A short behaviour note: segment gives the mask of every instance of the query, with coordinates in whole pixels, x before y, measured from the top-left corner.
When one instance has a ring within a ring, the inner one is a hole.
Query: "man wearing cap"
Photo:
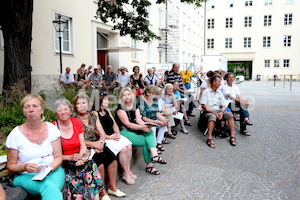
[[[102,83],[102,76],[99,72],[99,68],[97,66],[96,68],[95,66],[94,71],[91,75],[90,73],[89,80],[90,84],[92,88],[94,88],[99,89]]]
[[[121,87],[126,87],[130,85],[130,74],[126,73],[126,67],[122,66],[119,69],[121,73],[119,74],[118,75],[117,81],[118,83],[118,87],[123,88]]]

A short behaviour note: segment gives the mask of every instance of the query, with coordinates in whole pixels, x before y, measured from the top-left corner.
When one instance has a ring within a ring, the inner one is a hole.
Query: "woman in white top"
[[[26,120],[23,124],[14,128],[9,135],[6,142],[6,145],[8,149],[8,154],[7,169],[13,173],[17,173],[13,180],[13,186],[21,186],[29,193],[33,195],[41,195],[43,200],[62,200],[63,198],[61,191],[63,187],[65,178],[65,174],[60,166],[62,162],[62,153],[60,137],[60,132],[52,123],[41,121],[44,110],[46,104],[40,96],[36,94],[30,94],[25,96],[21,102],[21,106]],[[43,181],[36,181],[32,179],[35,174],[41,170],[41,166],[50,167],[52,168],[52,172],[43,179]]]
[[[225,76],[225,78],[227,82],[223,87],[221,91],[224,95],[226,100],[230,102],[228,106],[232,111],[239,111],[241,117],[240,118],[240,133],[241,133],[247,136],[251,136],[251,133],[248,132],[246,126],[248,125],[252,125],[252,124],[249,120],[249,113],[248,111],[249,103],[248,101],[243,99],[240,94],[239,88],[233,84],[234,80],[234,74],[230,72],[228,72]]]
[[[146,86],[150,85],[157,86],[158,82],[158,78],[154,73],[153,69],[151,68],[150,68],[146,71],[148,72],[148,76],[147,74],[144,79],[145,85]]]

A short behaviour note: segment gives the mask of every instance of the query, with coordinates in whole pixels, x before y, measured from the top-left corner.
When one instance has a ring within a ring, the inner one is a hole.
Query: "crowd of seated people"
[[[191,107],[185,104],[186,91],[178,74],[179,65],[174,63],[172,72],[167,72],[163,89],[153,84],[145,84],[137,66],[133,70],[134,74],[130,77],[125,67],[120,67],[120,74],[113,74],[110,65],[106,73],[105,85],[99,93],[99,109],[91,111],[92,103],[87,95],[79,92],[74,98],[72,103],[65,99],[60,99],[55,102],[54,109],[57,119],[53,123],[43,122],[42,118],[46,104],[40,96],[35,94],[28,94],[21,102],[22,110],[26,119],[25,123],[18,126],[9,134],[6,144],[8,151],[7,169],[11,172],[17,173],[13,180],[13,186],[21,186],[29,193],[33,195],[39,195],[44,199],[62,199],[62,191],[64,184],[68,199],[100,199],[109,200],[111,195],[122,197],[127,195],[117,187],[117,168],[119,164],[122,170],[121,179],[127,184],[131,185],[135,184],[138,178],[130,169],[133,146],[142,147],[145,164],[145,171],[153,175],[157,175],[161,173],[153,163],[168,164],[160,155],[167,149],[162,145],[171,143],[166,138],[176,139],[177,131],[173,128],[180,124],[181,133],[188,134],[185,125],[191,126],[189,119],[193,113],[185,111]],[[207,83],[207,87],[202,93],[200,101],[204,112],[204,116],[208,119],[207,145],[212,148],[216,147],[211,136],[217,120],[226,120],[230,130],[229,144],[237,146],[232,110],[238,107],[241,114],[241,133],[245,135],[252,135],[246,130],[246,125],[252,125],[249,119],[248,102],[242,98],[237,87],[233,85],[234,75],[227,72],[222,90],[218,89],[222,84],[222,79],[218,72],[211,72]],[[109,83],[119,85],[118,104],[114,114],[115,119],[109,108],[109,95],[106,91],[112,88]],[[97,67],[88,76],[95,88],[102,88],[98,85],[102,83],[102,75]],[[34,175],[40,171],[41,165],[51,167],[51,171],[42,182],[31,180]],[[87,75],[82,65],[78,70],[77,80],[85,82]],[[70,74],[70,68],[62,75],[66,80]],[[137,96],[137,89],[142,89],[141,94]],[[156,76],[151,68],[149,75]]]

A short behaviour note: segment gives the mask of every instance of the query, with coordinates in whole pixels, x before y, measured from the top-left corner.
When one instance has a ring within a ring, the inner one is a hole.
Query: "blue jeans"
[[[64,185],[65,181],[65,174],[64,170],[60,167],[59,168],[52,172],[48,175],[41,181],[36,181],[32,180],[32,177],[37,173],[28,173],[17,175],[14,177],[12,185],[15,186],[13,187],[19,186],[23,187],[27,192],[33,195],[41,195],[42,199],[43,200],[63,200],[63,196],[61,191]]]

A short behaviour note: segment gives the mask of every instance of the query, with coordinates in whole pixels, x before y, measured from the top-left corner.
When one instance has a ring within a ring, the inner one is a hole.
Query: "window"
[[[265,67],[268,68],[270,67],[270,61],[272,60],[264,60]]]
[[[290,66],[290,59],[284,59],[283,62],[283,67],[285,68],[289,68]]]
[[[213,49],[214,47],[214,39],[210,38],[211,39],[207,39],[207,49]]]
[[[55,52],[57,52],[58,53],[60,51],[59,46],[59,35],[61,35],[61,39],[62,51],[64,53],[72,53],[72,18],[64,15],[60,14],[61,16],[61,20],[62,20],[66,21],[66,25],[64,31],[61,33],[57,32],[54,28],[55,34]],[[55,13],[55,20],[58,20],[58,17],[59,13]]]
[[[232,38],[225,38],[225,48],[232,48]]]
[[[274,61],[274,66],[275,68],[279,68],[280,66],[280,60],[276,59]]]
[[[225,27],[228,28],[232,28],[233,26],[233,18],[226,18],[226,22]]]
[[[272,20],[272,16],[270,15],[265,15],[264,18],[264,26],[271,26]]]
[[[251,48],[251,37],[244,37],[244,48]]]
[[[292,22],[293,14],[289,13],[291,14],[285,14],[284,17],[284,25],[292,25]]]
[[[252,27],[252,17],[250,16],[246,16],[244,20],[244,27]]]
[[[184,25],[183,24],[182,35],[183,40],[185,40],[186,35],[185,30],[186,32],[186,26]]]
[[[263,47],[271,47],[271,36],[264,36],[263,39]]]
[[[233,0],[226,0],[226,8],[232,8],[233,6]]]
[[[208,19],[207,24],[207,28],[210,29],[214,29],[214,19]]]
[[[152,44],[153,43],[149,42],[147,44],[147,60],[150,61],[152,60]]]
[[[265,5],[272,5],[272,1],[274,0],[265,0]]]
[[[138,40],[133,40],[132,38],[132,42],[131,47],[134,48],[138,48]],[[132,51],[132,59],[137,60],[138,58],[138,51]]]
[[[245,0],[245,6],[252,6],[252,0]]]
[[[288,35],[284,35],[283,38],[283,46],[286,47],[290,47],[291,45],[291,37],[293,36]]]
[[[290,3],[294,3],[294,0],[285,0],[285,3],[289,4]]]

